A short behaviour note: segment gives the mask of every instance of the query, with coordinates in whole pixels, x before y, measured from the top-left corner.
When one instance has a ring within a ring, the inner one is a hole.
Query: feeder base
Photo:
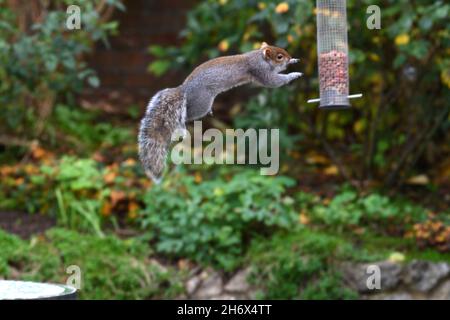
[[[349,102],[348,104],[348,100],[347,101],[330,102],[319,98],[317,99],[311,99],[306,102],[309,103],[314,103],[321,102],[330,103],[328,104],[320,105],[319,108],[322,109],[329,110],[327,109],[334,110],[338,110],[351,108],[351,106]],[[362,97],[362,94],[355,94],[345,97],[348,99],[350,99],[358,98]]]
[[[319,109],[332,110],[338,110],[347,109],[351,108],[351,105],[327,105],[323,106],[319,106]]]

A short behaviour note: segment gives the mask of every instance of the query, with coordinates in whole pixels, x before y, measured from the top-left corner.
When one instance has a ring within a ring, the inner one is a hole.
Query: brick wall
[[[133,104],[143,108],[153,94],[161,88],[179,85],[183,79],[183,75],[171,73],[161,78],[155,78],[147,72],[147,68],[152,59],[148,52],[149,44],[179,44],[178,33],[184,27],[187,10],[193,6],[196,0],[124,0],[127,10],[123,12],[118,11],[113,18],[120,23],[118,35],[110,39],[110,48],[106,48],[104,44],[98,43],[94,53],[88,59],[90,66],[97,71],[102,85],[96,89],[87,88],[82,97],[82,101],[84,105],[102,104],[106,107],[118,112]]]

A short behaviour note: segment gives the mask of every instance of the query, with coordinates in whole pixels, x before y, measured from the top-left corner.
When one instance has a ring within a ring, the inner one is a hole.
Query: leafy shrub
[[[149,250],[146,244],[136,239],[121,240],[113,236],[108,236],[102,239],[96,237],[62,229],[52,229],[47,232],[45,238],[38,238],[27,242],[0,230],[0,240],[2,247],[0,254],[0,276],[9,279],[18,279],[30,281],[65,283],[68,276],[65,269],[71,265],[77,265],[81,268],[82,286],[78,296],[82,299],[144,299],[153,297],[168,298],[183,291],[178,276],[172,270],[163,270],[149,259]]]
[[[328,271],[328,272],[317,275],[318,279],[314,282],[310,284],[302,290],[301,299],[310,300],[342,300],[357,299],[359,295],[354,291],[344,286],[342,281],[342,277],[340,273],[332,271]]]
[[[272,91],[265,89],[256,96],[250,99],[242,111],[242,115],[235,117],[234,124],[237,128],[241,128],[245,129],[252,128],[256,129],[277,128],[280,130],[280,147],[283,149],[292,150],[295,146],[295,142],[301,138],[301,135],[297,134],[289,134],[288,129],[291,124],[290,122],[295,120],[286,116],[287,111],[288,113],[290,103],[292,103],[294,96],[292,87],[285,87]]]
[[[80,58],[91,50],[95,41],[102,40],[106,41],[108,35],[114,33],[117,29],[117,22],[106,22],[103,10],[109,8],[115,7],[123,9],[121,2],[117,0],[107,1],[106,6],[97,4],[91,0],[79,0],[76,4],[80,6],[82,28],[78,30],[66,30],[66,24],[67,14],[65,9],[74,2],[67,0],[62,0],[47,2],[40,2],[30,6],[29,2],[21,2],[18,7],[7,4],[5,0],[0,0],[0,103],[2,107],[0,111],[0,125],[3,134],[7,133],[17,137],[34,137],[42,132],[44,121],[51,113],[54,103],[60,101],[73,101],[74,93],[80,92],[85,82],[93,86],[99,86],[99,80],[85,62]]]
[[[256,285],[261,287],[260,298],[265,299],[317,299],[349,299],[356,298],[356,294],[349,289],[343,284],[340,274],[335,271],[335,263],[345,260],[369,261],[376,258],[362,250],[354,248],[351,244],[340,238],[323,233],[316,232],[302,228],[293,231],[288,234],[281,233],[276,235],[269,241],[262,241],[255,239],[252,243],[248,257],[254,268],[250,280]]]
[[[116,163],[109,166],[89,158],[79,158],[71,156],[65,156],[60,159],[48,158],[41,165],[23,164],[0,167],[0,175],[2,179],[2,189],[0,189],[0,208],[5,209],[24,210],[31,213],[40,212],[55,216],[59,225],[78,230],[93,232],[99,236],[103,236],[102,225],[105,220],[116,223],[117,218],[126,219],[130,222],[136,217],[140,202],[139,196],[141,190],[149,185],[150,181],[142,178],[142,171],[139,164],[133,159],[128,159],[120,163]],[[45,150],[38,151],[45,155]]]
[[[65,105],[57,105],[54,110],[54,114],[49,120],[54,132],[50,132],[52,138],[58,139],[62,138],[76,147],[79,154],[85,149],[89,151],[120,146],[135,139],[133,130],[129,127],[124,127],[123,125],[111,123],[111,119],[108,121],[98,121],[99,114],[95,112],[90,112],[77,108],[72,108]],[[61,132],[65,135],[60,135],[56,138],[55,132]]]
[[[94,160],[90,159],[79,159],[68,157],[63,157],[55,177],[55,181],[57,185],[55,189],[55,195],[57,200],[59,217],[58,221],[61,225],[83,230],[92,230],[99,236],[103,236],[101,229],[101,218],[100,211],[103,200],[106,196],[107,189],[105,187],[102,174]],[[52,174],[50,167],[44,168],[44,172],[46,171]],[[97,194],[95,200],[88,194]]]
[[[325,205],[314,201],[314,205],[309,208],[310,216],[317,222],[342,230],[350,227],[363,226],[367,226],[375,228],[381,227],[384,229],[390,225],[393,227],[404,228],[413,221],[419,221],[423,219],[426,214],[424,209],[418,206],[415,206],[410,203],[397,200],[393,200],[385,196],[375,193],[361,197],[354,191],[346,190],[338,194]],[[304,200],[306,196],[300,195]]]
[[[202,264],[211,264],[229,271],[237,266],[241,257],[245,251],[248,240],[258,234],[264,234],[274,229],[286,228],[295,223],[295,216],[292,205],[293,200],[283,195],[285,189],[293,184],[292,180],[282,177],[275,177],[259,176],[258,171],[248,170],[237,174],[231,178],[221,175],[212,180],[196,183],[196,177],[181,175],[170,177],[162,184],[154,187],[144,196],[145,210],[141,213],[142,227],[148,230],[150,237],[155,243],[156,250],[173,256],[190,258]]]

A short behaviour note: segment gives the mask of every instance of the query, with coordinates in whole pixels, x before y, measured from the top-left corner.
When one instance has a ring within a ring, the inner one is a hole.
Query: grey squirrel
[[[264,87],[274,88],[282,86],[302,76],[302,73],[296,72],[281,74],[290,64],[297,63],[300,59],[293,59],[284,49],[269,45],[263,41],[261,48],[242,54],[215,58],[200,65],[190,74],[180,86],[159,91],[153,96],[148,105],[144,116],[141,122],[138,138],[139,156],[146,174],[155,182],[160,182],[173,134],[179,130],[186,132],[185,123],[201,118],[211,112],[212,105],[216,96],[234,87],[250,83],[255,83]]]

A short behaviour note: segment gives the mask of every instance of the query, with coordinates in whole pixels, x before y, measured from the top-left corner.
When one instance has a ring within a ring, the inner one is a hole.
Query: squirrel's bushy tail
[[[147,176],[157,183],[161,180],[165,165],[166,159],[170,145],[172,135],[180,126],[184,126],[185,108],[185,104],[184,96],[179,88],[170,88],[158,92],[151,100],[147,108],[145,115],[141,121],[138,139],[139,155],[141,161],[145,172]]]

